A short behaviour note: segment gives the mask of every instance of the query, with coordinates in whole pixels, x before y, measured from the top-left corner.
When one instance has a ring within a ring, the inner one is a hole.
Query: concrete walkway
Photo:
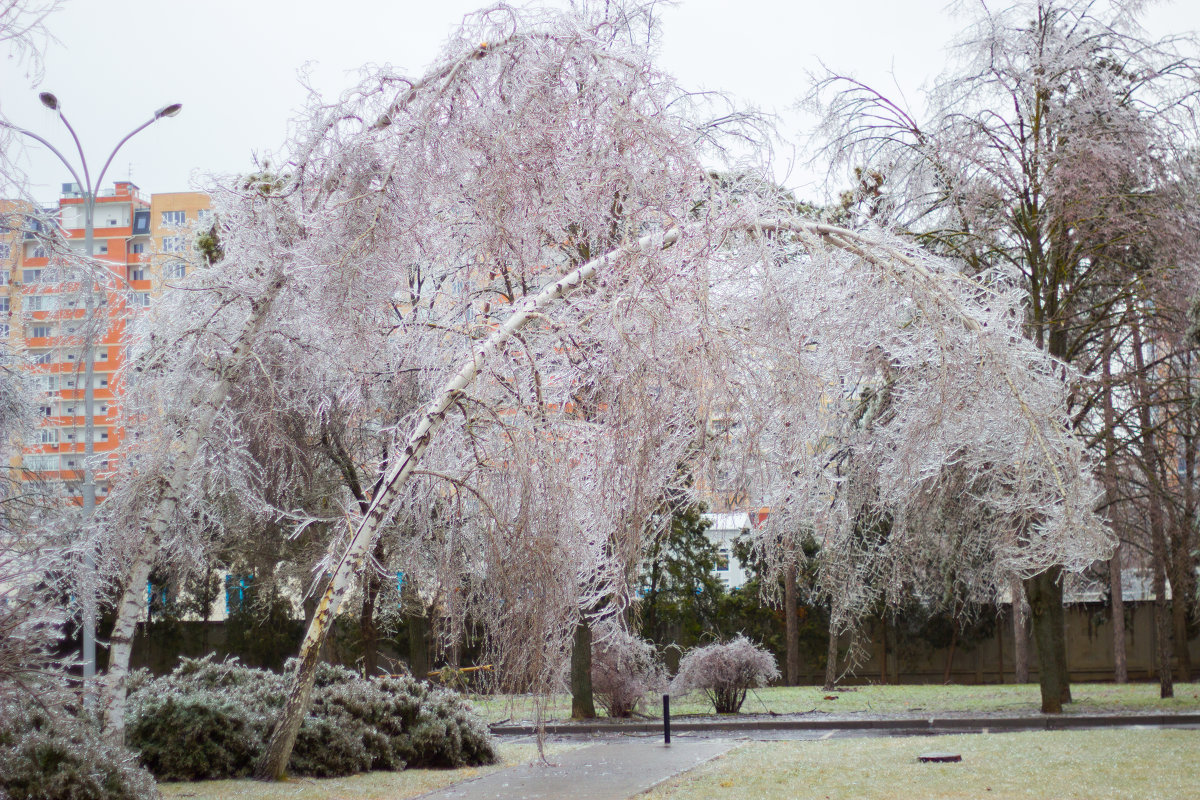
[[[624,800],[675,775],[695,767],[730,750],[737,742],[717,739],[675,741],[666,746],[661,740],[637,739],[605,742],[551,756],[551,765],[537,764],[516,766],[421,796],[420,800],[601,800]]]
[[[1134,727],[1194,727],[1200,724],[1200,712],[1150,712],[1042,715],[1038,714],[1015,715],[958,713],[934,715],[886,715],[852,714],[837,716],[820,714],[758,715],[733,715],[725,717],[674,717],[671,724],[672,732],[698,737],[707,736],[722,738],[777,738],[782,732],[821,734],[829,732],[852,732],[858,735],[889,735],[940,734]],[[585,736],[662,736],[661,720],[639,722],[598,720],[591,722],[570,722],[548,723],[545,728],[547,734],[558,737]],[[490,727],[496,736],[529,736],[537,731],[531,723],[507,723]]]

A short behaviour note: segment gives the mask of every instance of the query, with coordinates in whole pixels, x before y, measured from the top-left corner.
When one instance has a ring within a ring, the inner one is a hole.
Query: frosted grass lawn
[[[1122,730],[1026,733],[754,743],[743,746],[639,796],[639,800],[807,800],[980,800],[1030,800],[1037,797],[1069,800],[1192,800],[1200,795],[1196,764],[1200,756],[1200,732],[1189,730]],[[962,763],[919,763],[917,755],[931,751],[961,753]]]
[[[223,800],[227,798],[243,798],[257,800],[403,800],[502,769],[535,761],[537,757],[536,744],[499,742],[498,747],[500,762],[494,765],[448,770],[416,769],[397,772],[379,771],[338,778],[317,779],[301,777],[278,783],[265,783],[250,779],[160,783],[159,788],[163,798],[188,798],[192,800]],[[547,756],[584,746],[580,744],[546,744]]]
[[[928,715],[946,713],[983,713],[1037,715],[1040,709],[1040,690],[1036,684],[991,685],[865,685],[829,692],[817,687],[770,687],[749,692],[741,711],[742,715],[765,714],[793,714],[811,712],[830,714]],[[1176,684],[1176,698],[1165,700],[1158,698],[1158,683],[1115,684],[1105,683],[1079,683],[1071,686],[1075,702],[1064,708],[1065,714],[1114,713],[1148,711],[1200,712],[1200,687],[1195,684]],[[474,696],[470,699],[477,711],[491,723],[507,720],[518,722],[533,719],[533,699],[526,696]],[[672,698],[672,717],[713,714],[712,707],[700,693]],[[567,720],[570,715],[570,696],[564,694],[551,697],[547,702],[546,717],[549,721]],[[639,710],[648,717],[661,717],[661,704],[656,701],[644,703]]]

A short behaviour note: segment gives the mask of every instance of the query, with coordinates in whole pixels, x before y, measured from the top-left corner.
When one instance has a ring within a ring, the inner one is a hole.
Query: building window
[[[167,226],[181,226],[186,224],[186,212],[181,210],[167,211],[162,212],[162,225]]]
[[[40,280],[42,273],[42,269],[22,269],[22,281],[25,283],[34,283]]]
[[[36,472],[55,471],[58,466],[58,456],[54,455],[28,455],[23,457],[23,462],[25,469]]]
[[[30,295],[24,300],[25,309],[31,311],[51,311],[56,310],[56,297],[48,295]]]
[[[181,236],[171,236],[169,237],[163,237],[162,244],[162,251],[168,253],[184,252],[185,248],[185,237]]]
[[[136,267],[130,267],[128,271],[128,279],[131,281],[141,281],[146,279],[145,268]]]
[[[150,294],[147,292],[131,292],[129,295],[129,305],[136,308],[148,308],[150,305]]]
[[[7,243],[0,243],[0,259],[8,259],[11,255],[11,245]]]
[[[52,328],[49,326],[33,326],[29,331],[28,336],[32,338],[47,338],[52,336]]]
[[[44,405],[39,407],[39,410],[42,416],[47,417],[53,416],[53,406]]]
[[[0,323],[0,339],[8,338],[11,332],[10,326],[6,323]]]
[[[10,300],[8,296],[2,296],[0,299],[0,312],[6,312],[10,310]]]
[[[47,252],[44,245],[35,245],[31,250],[29,257],[36,258],[47,258]]]
[[[725,572],[729,570],[729,552],[728,548],[719,548],[716,558],[716,570],[720,572]]]
[[[36,350],[31,352],[34,364],[41,365],[53,364],[52,352],[48,350]]]
[[[141,242],[136,243],[131,243],[129,250],[131,254],[140,254],[144,253],[145,243]]]
[[[103,375],[99,376],[94,376],[94,388],[108,388],[108,377]]]
[[[178,261],[174,261],[165,265],[164,270],[164,277],[167,279],[181,279],[185,277],[187,272],[187,266],[186,262]]]
[[[57,376],[49,375],[39,376],[39,386],[42,391],[47,392],[53,392],[57,390]]]
[[[48,445],[57,445],[59,441],[59,432],[57,428],[42,428],[38,430],[38,440],[39,444]]]
[[[211,209],[199,209],[197,212],[197,220],[200,225],[208,224],[212,220],[213,212]]]

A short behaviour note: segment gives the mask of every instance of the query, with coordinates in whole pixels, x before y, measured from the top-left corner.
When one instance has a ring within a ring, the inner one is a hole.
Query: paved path
[[[678,740],[667,746],[659,740],[638,739],[605,742],[550,756],[551,766],[540,764],[516,766],[421,796],[420,800],[602,800],[624,800],[665,780],[726,752],[737,743],[731,740]]]
[[[677,717],[672,720],[672,732],[691,737],[746,738],[806,738],[820,738],[832,731],[837,735],[901,736],[919,734],[994,733],[1011,731],[1060,730],[1099,728],[1146,727],[1194,727],[1200,724],[1200,712],[1138,712],[1118,714],[1073,714],[1051,715],[1032,714],[1011,716],[952,713],[941,715],[849,715],[838,717],[823,714],[747,715],[724,717]],[[631,722],[600,721],[580,723],[572,722],[548,723],[545,731],[552,736],[661,736],[662,721]],[[533,735],[535,728],[530,723],[508,723],[490,727],[497,736]]]

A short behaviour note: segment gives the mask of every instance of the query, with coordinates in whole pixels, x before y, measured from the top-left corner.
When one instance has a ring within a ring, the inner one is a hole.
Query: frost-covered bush
[[[407,767],[455,767],[492,763],[497,759],[491,735],[459,695],[447,690],[432,688],[408,678],[363,679],[342,667],[320,665],[309,712],[299,733],[288,767],[293,774],[326,777],[376,770],[399,770]],[[248,776],[264,747],[286,694],[287,676],[224,661],[186,660],[171,674],[155,680],[140,672],[130,681],[128,740],[154,774],[166,780]]]
[[[738,713],[749,688],[763,686],[780,675],[773,655],[741,635],[728,642],[694,648],[686,653],[681,660],[679,670],[671,685],[672,694],[683,694],[693,690],[703,690],[712,703],[717,713]]]
[[[655,649],[651,643],[632,634],[616,625],[598,627],[592,648],[592,685],[595,696],[611,717],[629,717],[647,693],[664,691],[668,682],[665,670],[657,660]]]
[[[7,800],[140,800],[158,797],[153,777],[138,765],[136,757],[130,752],[106,744],[95,727],[62,711],[51,712],[32,701],[10,698],[0,700],[0,798]]]

